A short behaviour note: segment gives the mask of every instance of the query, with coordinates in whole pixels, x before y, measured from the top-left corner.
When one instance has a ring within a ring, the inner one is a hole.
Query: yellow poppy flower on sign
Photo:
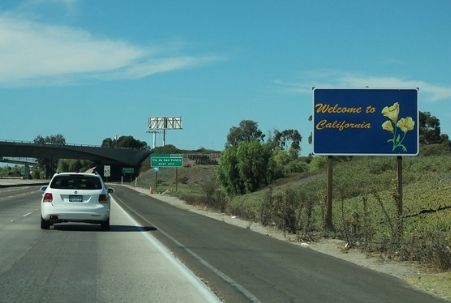
[[[396,102],[391,106],[387,106],[383,108],[382,113],[382,114],[388,118],[392,121],[395,122],[397,121],[400,109],[399,104],[400,103]]]
[[[407,117],[405,118],[401,118],[397,123],[397,128],[398,126],[401,130],[401,131],[405,133],[414,129],[415,123],[415,121],[411,118],[413,117]]]
[[[382,128],[385,130],[393,133],[394,131],[393,125],[391,121],[389,120],[385,121],[382,125]]]
[[[403,144],[404,140],[406,136],[407,132],[413,130],[415,126],[415,121],[409,116],[398,120],[398,117],[400,109],[399,103],[395,102],[393,105],[384,107],[381,113],[386,117],[390,119],[385,121],[382,125],[382,129],[389,132],[393,134],[393,138],[387,140],[387,143],[391,143],[393,152],[399,148],[403,151],[407,153],[407,146]],[[405,134],[401,137],[400,131]]]

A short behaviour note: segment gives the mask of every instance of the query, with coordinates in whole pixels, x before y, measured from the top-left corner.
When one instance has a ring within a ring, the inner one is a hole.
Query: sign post
[[[155,170],[155,193],[157,193],[158,179],[158,170]]]
[[[326,230],[333,231],[334,229],[332,217],[332,212],[333,190],[333,158],[332,156],[328,156],[327,163],[327,199],[326,203],[325,222],[325,226]]]
[[[397,214],[399,219],[398,234],[402,235],[403,226],[402,156],[417,156],[419,152],[419,123],[418,100],[418,89],[313,89],[314,108],[313,121],[314,126],[313,137],[313,154],[318,155],[328,156],[328,193],[325,218],[326,228],[333,229],[332,222],[332,156],[397,156]]]

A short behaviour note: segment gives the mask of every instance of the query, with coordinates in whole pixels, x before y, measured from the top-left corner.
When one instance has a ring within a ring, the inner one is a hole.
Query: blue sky
[[[312,87],[338,87],[342,88],[385,87],[420,88],[419,101],[421,111],[429,111],[441,120],[442,132],[451,134],[451,17],[451,1],[320,1],[289,0],[283,1],[250,0],[246,1],[207,1],[37,0],[15,1],[1,0],[0,5],[0,100],[1,111],[0,139],[31,140],[38,135],[63,134],[67,142],[99,145],[104,138],[119,135],[131,135],[151,145],[151,136],[146,133],[148,116],[183,116],[183,130],[168,132],[167,142],[186,149],[208,148],[222,149],[229,129],[244,119],[257,121],[261,130],[267,133],[275,129],[297,128],[304,137],[302,145],[304,154],[313,150],[306,142],[312,126],[307,120],[312,110]]]

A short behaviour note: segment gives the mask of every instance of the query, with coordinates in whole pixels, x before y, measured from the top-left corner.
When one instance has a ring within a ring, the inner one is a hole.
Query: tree
[[[61,159],[58,161],[58,165],[57,172],[81,172],[86,171],[90,168],[94,166],[94,165],[91,161],[87,160],[73,159]]]
[[[69,160],[63,159],[62,159],[58,161],[57,173],[58,172],[69,172],[70,170],[70,165]]]
[[[242,120],[238,127],[232,127],[229,131],[227,138],[226,147],[237,147],[241,142],[258,141],[260,142],[263,141],[265,135],[258,128],[258,123],[254,121],[250,120]]]
[[[430,112],[423,112],[419,111],[419,129],[420,137],[419,139],[421,144],[427,144],[425,145],[434,144],[439,144],[443,142],[448,140],[448,136],[445,134],[441,134],[440,121],[437,117],[433,116]]]
[[[102,143],[101,147],[108,148],[124,148],[143,149],[147,149],[148,147],[146,142],[135,139],[133,136],[122,136],[118,138],[105,138],[102,142]]]
[[[106,148],[112,148],[116,147],[117,143],[117,139],[111,138],[105,138],[102,142],[101,147]]]
[[[293,150],[287,151],[277,147],[274,151],[273,149],[268,168],[271,172],[269,175],[272,179],[271,178],[270,183],[272,180],[284,177],[290,173],[296,173],[303,172],[308,170],[308,166],[306,162],[302,159],[298,157],[297,153],[290,152]]]
[[[155,147],[152,151],[152,153],[159,154],[179,154],[184,152],[175,146],[170,144],[168,144],[164,146]]]
[[[299,153],[301,149],[300,145],[302,138],[302,137],[298,131],[294,129],[288,129],[281,132],[277,130],[274,131],[274,137],[273,139],[274,145],[279,147],[282,149],[292,149],[294,153]]]
[[[46,144],[65,145],[66,141],[63,135],[59,134],[55,135],[52,135],[44,137],[43,138],[40,134],[32,141],[36,144],[40,144],[42,145]],[[44,158],[38,158],[37,160],[40,167],[44,169],[45,171],[46,177],[51,177],[55,172],[57,168],[57,164],[58,164],[56,159]]]
[[[237,147],[229,147],[222,153],[217,170],[217,176],[220,183],[228,194],[240,194],[244,192],[244,185],[240,178],[238,170]]]
[[[238,127],[232,127],[227,137],[226,150],[222,153],[217,171],[218,180],[228,194],[241,194],[255,191],[264,186],[269,184],[276,179],[283,177],[288,173],[301,172],[307,170],[307,164],[299,159],[300,143],[302,138],[299,132],[294,129],[288,129],[281,132],[276,129],[266,142],[264,142],[264,135],[258,128],[258,123],[250,120],[243,120]]]
[[[250,141],[248,142],[243,142],[238,146],[236,155],[237,157],[237,167],[239,176],[244,186],[245,193],[253,192],[257,190],[261,187],[268,184],[267,179],[268,179],[267,172],[268,165],[271,154],[271,150],[259,141]]]
[[[274,168],[274,163],[271,159],[272,151],[270,144],[256,141],[240,142],[239,147],[230,147],[225,149],[221,156],[217,170],[217,174],[219,182],[224,188],[227,193],[232,194],[242,194],[256,191],[263,186],[268,185],[274,178],[274,173],[277,173],[277,169]]]
[[[55,135],[46,136],[45,138],[40,135],[39,135],[32,141],[36,144],[54,144],[65,145],[66,143],[66,141],[63,135],[59,134]]]

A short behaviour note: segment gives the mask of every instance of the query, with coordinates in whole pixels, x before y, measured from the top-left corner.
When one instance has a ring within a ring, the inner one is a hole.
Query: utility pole
[[[167,145],[166,144],[166,129],[163,129],[163,146]]]

